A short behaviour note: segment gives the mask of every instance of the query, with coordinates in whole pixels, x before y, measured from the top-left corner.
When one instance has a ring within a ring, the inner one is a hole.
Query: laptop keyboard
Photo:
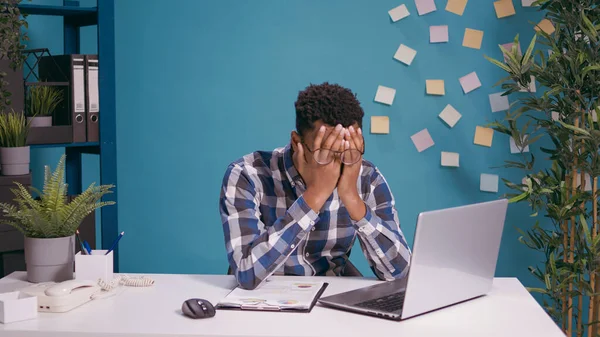
[[[402,308],[405,296],[405,292],[401,292],[390,295],[387,295],[382,297],[358,303],[356,306],[363,308],[379,310],[385,312],[395,312],[401,310]]]

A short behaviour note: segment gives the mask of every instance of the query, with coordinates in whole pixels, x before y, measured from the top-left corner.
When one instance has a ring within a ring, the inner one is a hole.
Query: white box
[[[109,283],[113,278],[113,270],[114,272],[113,262],[114,256],[112,251],[106,256],[107,250],[92,250],[92,255],[83,255],[79,251],[75,257],[75,278],[78,280],[86,280],[97,281],[98,279],[102,279]]]
[[[38,303],[36,296],[31,296],[18,291],[13,292],[3,293],[0,294],[0,322],[4,324],[14,322],[32,319],[36,318],[38,313],[37,308]]]

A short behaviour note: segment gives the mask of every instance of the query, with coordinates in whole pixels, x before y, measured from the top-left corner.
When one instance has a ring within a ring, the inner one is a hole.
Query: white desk
[[[147,336],[156,337],[179,336],[265,337],[280,336],[307,337],[331,337],[336,336],[353,337],[385,337],[433,336],[488,337],[496,336],[511,337],[556,337],[565,336],[516,278],[500,278],[495,280],[493,291],[487,296],[401,322],[392,321],[315,306],[311,313],[248,312],[219,310],[214,318],[192,320],[182,315],[180,310],[182,302],[190,298],[198,297],[216,303],[235,286],[234,276],[216,275],[149,275],[157,281],[152,288],[126,288],[124,292],[116,296],[90,302],[70,312],[61,314],[39,313],[38,319],[0,325],[0,337],[42,336],[47,337],[96,337]],[[324,296],[372,284],[378,281],[370,279],[342,277],[325,278],[330,284]],[[12,291],[26,285],[24,273],[14,273],[0,281],[0,292]]]

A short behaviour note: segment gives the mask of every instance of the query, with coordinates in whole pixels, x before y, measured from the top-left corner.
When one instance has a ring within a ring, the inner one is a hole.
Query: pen
[[[81,251],[83,255],[88,255],[87,248],[86,250],[85,246],[84,246],[79,234],[79,230],[76,230],[76,238],[79,243],[79,244],[81,247]]]
[[[123,236],[124,235],[124,231],[119,234],[119,235],[115,240],[110,248],[106,253],[105,255],[107,255],[116,248],[116,246],[120,240]]]
[[[91,252],[91,248],[87,242],[88,241],[83,241],[83,244],[88,253],[88,255],[92,255]]]

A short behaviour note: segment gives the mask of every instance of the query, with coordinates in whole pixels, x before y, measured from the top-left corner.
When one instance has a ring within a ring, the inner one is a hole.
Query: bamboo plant
[[[537,32],[523,56],[518,50],[519,36],[515,37],[512,49],[508,50],[500,46],[504,57],[502,61],[486,57],[491,62],[506,72],[507,76],[496,83],[514,100],[504,119],[489,124],[494,130],[512,137],[521,151],[516,160],[506,161],[504,167],[521,170],[525,179],[517,182],[502,179],[511,192],[507,194],[511,203],[528,203],[532,210],[532,220],[524,219],[520,226],[520,241],[528,247],[541,253],[543,258],[540,264],[528,268],[540,282],[540,286],[528,289],[543,294],[543,307],[568,336],[598,336],[600,317],[600,281],[598,277],[600,262],[600,237],[598,233],[598,177],[600,173],[600,127],[596,118],[600,114],[598,89],[600,85],[600,7],[597,0],[538,0],[539,9],[545,11],[545,18],[552,22],[556,30],[549,34],[536,24]],[[530,92],[529,85],[533,78],[541,85],[538,93]],[[545,157],[543,161],[535,160],[540,151]],[[532,152],[522,151],[528,145]]]

